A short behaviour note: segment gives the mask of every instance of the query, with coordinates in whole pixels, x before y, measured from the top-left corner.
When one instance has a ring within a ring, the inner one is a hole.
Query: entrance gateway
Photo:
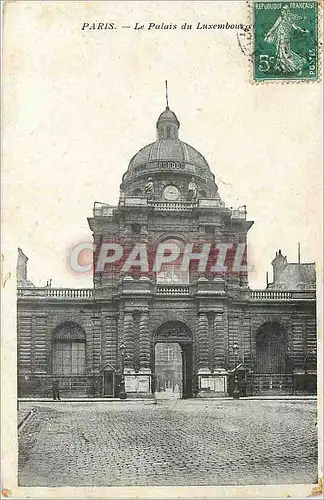
[[[187,325],[179,321],[170,321],[161,325],[156,331],[154,338],[154,372],[156,377],[155,388],[158,397],[188,398],[192,397],[193,360],[192,337],[191,331]]]

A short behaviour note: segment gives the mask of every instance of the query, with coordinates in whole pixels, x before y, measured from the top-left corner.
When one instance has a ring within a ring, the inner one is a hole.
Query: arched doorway
[[[84,331],[81,326],[74,322],[70,321],[59,324],[53,331],[53,373],[56,375],[84,375],[86,370],[85,358],[86,350],[86,336]]]
[[[280,324],[275,322],[267,322],[259,327],[256,337],[256,372],[266,374],[284,374],[288,372],[287,345],[287,339],[286,332]]]
[[[86,363],[86,334],[84,330],[78,323],[71,321],[66,321],[61,323],[54,329],[52,338],[53,368],[53,376],[58,380],[60,392],[66,397],[86,396],[87,390]]]
[[[160,399],[176,398],[177,399],[182,397],[183,387],[183,370],[182,366],[183,362],[181,346],[177,343],[157,342],[155,345],[155,368],[156,384],[155,391]]]
[[[176,398],[188,398],[192,396],[192,368],[193,364],[192,355],[192,336],[191,331],[188,326],[179,321],[170,321],[162,324],[156,331],[154,338],[154,373],[156,377],[156,391],[162,397],[170,396]]]
[[[278,322],[270,321],[262,324],[258,329],[256,333],[256,354],[255,371],[252,378],[252,394],[292,394],[294,389],[294,380],[292,374],[292,366],[289,358],[288,349],[288,340],[286,331]]]

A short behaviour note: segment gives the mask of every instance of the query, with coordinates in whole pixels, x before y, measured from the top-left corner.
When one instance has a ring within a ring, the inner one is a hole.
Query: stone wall
[[[207,388],[206,376],[230,372],[239,361],[250,371],[255,372],[256,362],[256,341],[259,329],[264,323],[275,323],[281,326],[287,338],[287,350],[290,365],[288,371],[298,379],[297,389],[301,390],[303,377],[316,375],[316,317],[314,301],[257,301],[238,301],[208,296],[208,282],[205,297],[190,296],[186,297],[158,297],[152,293],[150,280],[139,282],[135,280],[123,288],[113,307],[111,300],[72,301],[59,299],[36,300],[32,298],[18,299],[18,369],[20,394],[49,394],[53,373],[53,330],[64,321],[73,321],[83,329],[86,335],[86,372],[83,377],[74,378],[70,385],[73,394],[102,395],[102,382],[104,369],[120,371],[120,345],[124,342],[126,346],[125,368],[135,375],[139,373],[151,375],[154,371],[154,347],[157,340],[157,330],[164,323],[180,322],[188,327],[192,337],[192,378],[196,377],[199,372],[204,375],[204,382]],[[202,282],[200,291],[205,286]]]

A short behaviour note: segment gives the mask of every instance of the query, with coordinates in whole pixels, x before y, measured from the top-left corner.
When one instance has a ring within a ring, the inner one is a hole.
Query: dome
[[[149,178],[154,184],[155,197],[161,198],[165,186],[172,185],[178,189],[181,200],[186,200],[189,182],[195,182],[202,198],[214,198],[219,196],[215,179],[204,156],[193,147],[179,139],[179,133],[180,123],[175,113],[168,107],[161,113],[156,123],[156,141],[149,144],[138,151],[130,161],[127,172],[124,174],[121,186],[121,193],[127,196],[131,195],[140,196],[145,192],[145,186]]]
[[[201,167],[205,169],[209,167],[207,162],[201,153],[198,152],[195,148],[178,139],[160,139],[146,146],[133,156],[129,164],[129,169],[131,169],[149,162],[164,161],[174,161],[190,163]]]

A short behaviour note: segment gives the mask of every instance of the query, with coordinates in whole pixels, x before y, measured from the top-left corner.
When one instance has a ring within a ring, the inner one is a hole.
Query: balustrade
[[[153,208],[154,210],[171,211],[191,211],[194,205],[195,204],[193,204],[189,202],[179,202],[157,201],[152,201],[154,202],[150,202],[150,204]]]
[[[189,295],[190,293],[190,289],[189,285],[157,285],[157,294],[162,295]]]
[[[17,289],[17,297],[37,297],[70,299],[92,299],[94,296],[94,290],[91,288],[69,288],[21,287]],[[316,290],[311,290],[306,291],[298,290],[291,291],[287,290],[251,290],[250,297],[253,300],[316,300]],[[190,295],[190,285],[182,284],[175,285],[171,284],[169,285],[157,285],[156,293],[159,295]]]
[[[286,300],[291,298],[291,292],[289,291],[275,290],[252,290],[251,293],[251,299],[262,300]]]
[[[89,298],[93,298],[93,289],[87,288],[80,289],[66,288],[40,288],[37,287],[33,288],[18,288],[17,293],[19,297],[35,297],[58,298],[73,298],[71,299],[79,298],[83,298],[87,299]]]

